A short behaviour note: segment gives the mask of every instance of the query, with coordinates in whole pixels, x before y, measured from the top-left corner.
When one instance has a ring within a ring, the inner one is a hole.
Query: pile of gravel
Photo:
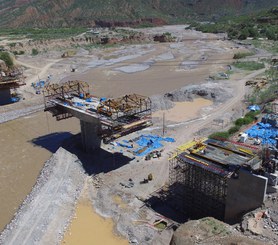
[[[174,106],[174,102],[178,102],[191,101],[196,98],[200,97],[211,100],[215,103],[222,103],[233,96],[232,94],[233,90],[224,82],[220,83],[221,82],[208,82],[203,84],[195,85],[191,85],[183,87],[180,89],[167,93],[163,95],[155,95],[151,97],[152,103],[152,111],[161,110],[166,110],[171,108]]]

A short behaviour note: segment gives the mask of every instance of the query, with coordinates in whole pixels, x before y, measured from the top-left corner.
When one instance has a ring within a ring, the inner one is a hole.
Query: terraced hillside
[[[84,0],[0,0],[0,27],[19,27],[34,26],[39,27],[84,26],[89,26],[96,23],[102,25],[129,25],[133,23],[138,25],[146,22],[155,24],[160,24],[168,22],[178,22],[187,18],[197,18],[208,19],[212,17],[217,17],[222,15],[238,13],[243,13],[278,5],[278,0],[184,0],[92,0],[90,1]]]

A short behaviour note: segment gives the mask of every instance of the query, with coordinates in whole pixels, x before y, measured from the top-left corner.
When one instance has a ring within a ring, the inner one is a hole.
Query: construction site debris
[[[126,188],[130,188],[134,187],[134,183],[135,184],[133,180],[131,179],[129,179],[128,182],[120,182],[120,185]]]
[[[274,114],[265,114],[267,115],[263,116],[262,121],[262,123],[267,123],[269,124],[273,127],[277,127],[278,123],[278,115]]]
[[[145,160],[147,160],[147,161],[152,159],[153,158],[160,158],[161,157],[161,153],[163,150],[163,149],[159,151],[153,151],[148,154],[145,156]]]

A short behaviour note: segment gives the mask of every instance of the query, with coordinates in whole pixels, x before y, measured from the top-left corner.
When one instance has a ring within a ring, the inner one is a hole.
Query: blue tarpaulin
[[[252,106],[248,106],[247,109],[249,109],[251,111],[259,111],[260,109],[261,108],[257,105],[250,105]]]
[[[45,81],[41,80],[40,81],[36,83],[36,88],[43,88],[45,84]]]
[[[11,97],[11,102],[13,102],[14,103],[19,101],[21,99],[18,97]]]
[[[270,124],[266,123],[259,122],[246,131],[245,133],[247,133],[249,137],[262,139],[261,140],[263,145],[264,144],[276,144],[276,140],[274,139],[278,136],[278,132],[277,128],[272,127]]]
[[[74,105],[77,106],[81,107],[85,105],[79,102],[74,102]]]
[[[88,98],[84,101],[88,102],[92,102],[93,101],[92,98]]]
[[[140,147],[133,152],[138,156],[142,156],[146,155],[151,152],[159,148],[163,147],[162,141],[169,142],[174,142],[176,141],[172,138],[167,137],[165,138],[155,135],[141,135],[137,141],[136,142]]]

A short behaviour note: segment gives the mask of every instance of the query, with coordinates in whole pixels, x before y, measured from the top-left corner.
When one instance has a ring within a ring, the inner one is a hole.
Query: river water
[[[0,195],[1,199],[0,206],[0,232],[4,229],[5,225],[10,222],[14,214],[22,202],[31,190],[33,185],[35,184],[38,176],[44,164],[57,149],[63,140],[80,131],[79,121],[74,118],[57,122],[50,114],[43,112],[39,112],[34,114],[1,124],[0,125],[0,154]]]

